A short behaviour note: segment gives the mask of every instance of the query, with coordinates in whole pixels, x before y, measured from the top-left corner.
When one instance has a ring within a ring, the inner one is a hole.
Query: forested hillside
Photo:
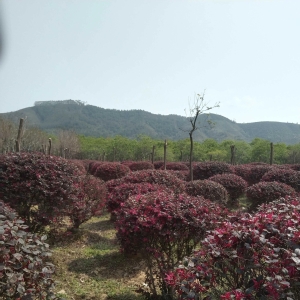
[[[54,101],[38,102],[35,106],[22,109],[18,111],[8,113],[0,114],[0,116],[11,119],[17,122],[19,118],[27,118],[28,125],[33,125],[50,133],[57,133],[59,129],[73,130],[77,133],[87,136],[102,137],[112,137],[118,135],[130,138],[135,138],[140,135],[146,135],[154,139],[160,139],[179,140],[188,137],[187,131],[189,128],[189,123],[186,117],[175,115],[159,115],[140,110],[123,111],[111,109],[106,109],[90,105],[86,105],[80,101],[66,100],[68,101]],[[289,123],[273,122],[237,123],[217,114],[210,114],[210,119],[215,125],[210,129],[206,121],[208,115],[201,115],[199,119],[200,123],[200,130],[196,131],[194,135],[195,141],[202,141],[209,138],[219,141],[228,140],[241,140],[249,142],[256,138],[260,138],[276,142],[282,142],[288,144],[297,144],[300,140],[300,125]]]

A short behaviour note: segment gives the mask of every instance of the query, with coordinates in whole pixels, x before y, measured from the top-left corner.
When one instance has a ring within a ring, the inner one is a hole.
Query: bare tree
[[[16,133],[16,126],[10,121],[6,119],[0,117],[0,145],[2,153],[5,153],[13,150],[15,145],[14,143],[16,143],[14,141]]]
[[[79,151],[80,149],[80,144],[78,136],[74,131],[66,130],[61,130],[58,134],[58,141],[60,153],[61,156],[65,158],[74,158]]]
[[[209,106],[204,100],[205,92],[203,92],[203,95],[199,94],[195,95],[193,104],[192,105],[189,103],[188,119],[190,123],[191,127],[191,128],[187,130],[182,130],[189,133],[190,145],[189,165],[190,173],[190,181],[193,181],[193,168],[192,164],[193,160],[193,146],[194,148],[193,133],[199,128],[197,125],[197,120],[199,125],[199,121],[198,119],[199,115],[203,114],[209,111],[214,108],[219,107],[219,102],[214,104],[213,106]],[[205,123],[211,126],[213,124],[212,123],[208,118]],[[206,126],[202,126],[202,128],[204,127]]]

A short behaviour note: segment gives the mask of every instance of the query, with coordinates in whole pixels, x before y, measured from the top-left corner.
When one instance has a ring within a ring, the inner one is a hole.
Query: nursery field
[[[56,266],[56,273],[54,277],[56,281],[56,288],[58,295],[65,299],[70,300],[90,299],[93,300],[144,300],[145,298],[134,291],[138,286],[143,285],[145,278],[145,264],[143,260],[137,256],[133,257],[126,257],[120,252],[118,243],[116,237],[116,231],[107,211],[100,217],[94,217],[81,226],[78,233],[76,234],[67,242],[62,241],[52,248],[53,254],[53,262]],[[245,197],[240,197],[240,202],[241,208],[247,209],[249,205]]]
[[[75,300],[79,299],[188,300],[205,300],[224,299],[251,300],[300,299],[299,287],[300,281],[300,165],[271,165],[260,163],[236,165],[215,161],[193,163],[192,174],[186,164],[178,162],[125,161],[121,163],[81,160],[70,160],[41,153],[24,153],[9,153],[0,157],[0,299],[32,299]]]

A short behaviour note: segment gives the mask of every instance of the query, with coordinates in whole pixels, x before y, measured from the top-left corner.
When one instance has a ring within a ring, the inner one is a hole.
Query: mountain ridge
[[[90,136],[98,136],[109,137],[119,135],[129,138],[135,138],[141,134],[149,136],[154,139],[161,139],[178,140],[188,138],[189,122],[187,117],[172,114],[168,115],[155,114],[142,110],[125,110],[107,109],[87,104],[79,100],[64,100],[60,101],[37,101],[34,106],[21,109],[13,112],[1,113],[0,117],[4,117],[16,122],[21,118],[27,117],[27,124],[31,126],[35,126],[50,133],[55,133],[61,129],[73,130],[79,134]],[[295,144],[300,142],[300,124],[266,121],[247,123],[237,123],[223,116],[210,113],[210,119],[215,125],[212,129],[208,128],[206,120],[208,114],[203,114],[199,116],[200,126],[199,130],[195,131],[193,136],[195,141],[202,141],[209,138],[219,141],[231,139],[232,140],[243,140],[250,143],[254,138],[260,138],[268,140],[275,143],[282,142],[288,144]]]

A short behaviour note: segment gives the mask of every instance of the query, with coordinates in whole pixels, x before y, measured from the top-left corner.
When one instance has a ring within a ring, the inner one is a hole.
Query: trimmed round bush
[[[226,188],[222,185],[214,181],[210,180],[197,180],[190,182],[186,182],[185,187],[186,185],[186,193],[191,196],[201,196],[214,202],[217,202],[226,204],[226,203],[228,199],[228,194]]]
[[[152,170],[154,169],[154,165],[151,162],[147,161],[135,161],[131,162],[123,162],[121,163],[129,167],[131,171],[136,171],[152,169]]]
[[[233,167],[234,173],[239,176],[243,178],[246,182],[247,180],[248,185],[252,185],[257,183],[260,182],[264,174],[275,168],[271,166],[266,164],[258,164],[260,165],[254,164],[245,164],[243,165],[237,165]]]
[[[215,175],[219,174],[228,173],[232,173],[233,171],[231,165],[223,162],[219,162],[214,161],[210,162],[206,162],[194,163],[193,166],[193,179],[196,180],[202,180],[207,179]]]
[[[51,277],[54,272],[54,265],[49,260],[51,253],[49,249],[49,245],[45,242],[47,236],[41,236],[27,232],[27,227],[14,210],[0,201],[0,291],[1,299],[52,299],[54,288],[54,282]]]
[[[111,186],[109,189],[110,192],[107,196],[106,203],[106,207],[109,212],[113,213],[121,208],[124,202],[131,196],[136,195],[140,195],[159,190],[161,190],[161,185],[148,183],[146,182],[142,182],[144,183],[122,183],[115,186]]]
[[[103,163],[99,164],[95,171],[93,175],[105,181],[109,181],[110,180],[119,178],[123,177],[127,174],[131,172],[129,167],[125,165],[118,163]]]
[[[300,258],[300,253],[299,249],[300,241],[299,227],[300,221],[300,199],[287,197],[272,202],[266,205],[260,206],[258,212],[253,215],[247,213],[234,215],[230,217],[216,229],[210,232],[201,244],[201,249],[196,251],[193,255],[185,258],[177,268],[166,275],[166,279],[175,292],[172,299],[296,299],[300,299],[299,280],[300,272],[299,268]]]
[[[284,183],[292,187],[298,192],[300,191],[300,172],[290,169],[279,169],[275,168],[270,171],[264,174],[264,175],[261,180],[262,181],[268,181],[266,182],[274,181]]]
[[[178,178],[176,174],[172,173],[176,171],[154,170],[143,170],[129,173],[121,179],[113,180],[107,183],[108,192],[111,192],[111,189],[118,185],[125,183],[143,183],[158,184],[163,185],[175,192],[185,192],[184,182]]]
[[[296,195],[296,191],[290,186],[283,183],[277,182],[261,182],[247,188],[246,190],[246,194],[247,198],[251,201],[251,209],[253,209],[262,204],[265,203],[273,201],[282,197],[289,196],[294,196]]]
[[[96,206],[101,202],[104,204],[105,197],[91,200],[87,186],[90,186],[94,181],[92,177],[82,176],[76,165],[67,160],[60,157],[49,156],[39,153],[16,153],[4,155],[0,157],[0,198],[14,208],[25,221],[31,231],[35,232],[44,229],[47,225],[52,229],[59,228],[64,224],[63,220],[67,217],[76,220],[77,225],[85,220],[81,215],[90,216],[91,207]],[[77,211],[80,215],[76,215]]]
[[[210,177],[209,180],[214,181],[222,185],[226,188],[227,191],[231,200],[235,200],[241,196],[242,196],[245,191],[247,187],[247,182],[241,177],[237,175],[228,173],[224,173],[226,174],[220,174]]]
[[[70,218],[74,228],[78,228],[80,224],[88,220],[92,217],[101,215],[105,206],[107,191],[106,186],[104,181],[91,175],[87,175],[80,177],[79,195],[77,201],[71,206],[68,214]]]
[[[176,194],[163,190],[153,192],[142,195],[131,196],[117,213],[116,230],[117,228],[117,237],[120,243],[122,250],[127,254],[133,254],[138,253],[145,259],[146,265],[146,284],[149,288],[152,295],[157,296],[159,288],[163,294],[167,294],[171,291],[167,289],[165,282],[165,272],[173,267],[186,255],[192,251],[195,246],[204,236],[207,231],[213,229],[224,217],[228,212],[216,204],[201,197],[194,197],[183,194]]]

